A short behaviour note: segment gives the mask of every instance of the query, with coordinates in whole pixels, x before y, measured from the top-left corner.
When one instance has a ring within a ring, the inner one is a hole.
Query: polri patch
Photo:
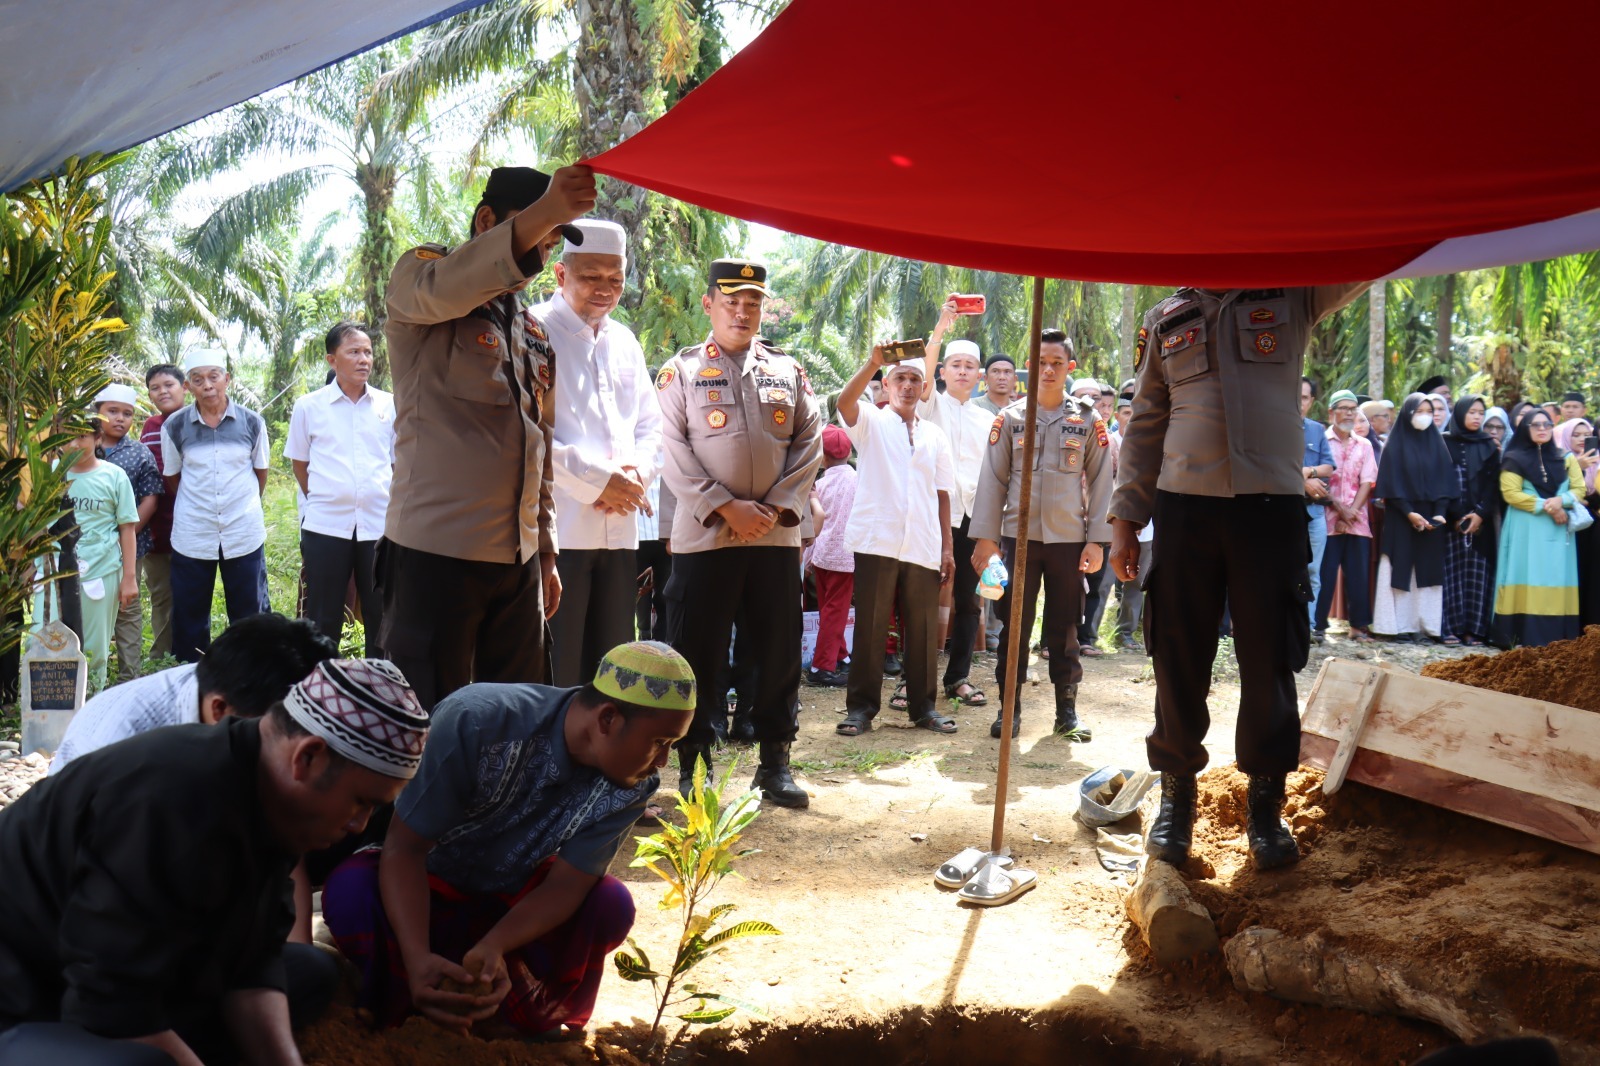
[[[701,368],[698,375],[703,378],[709,378],[720,377],[723,371],[717,367],[706,366]]]
[[[655,382],[658,391],[665,390],[675,378],[676,374],[675,369],[670,366],[664,366],[657,374]]]
[[[720,403],[722,398],[720,389],[709,389],[706,394],[706,401],[712,403]]]
[[[990,445],[996,444],[1000,438],[1003,418],[997,416],[992,424],[988,439]]]
[[[714,429],[720,429],[726,426],[728,419],[727,412],[720,410],[715,410],[708,413],[707,418],[708,425]]]
[[[1278,345],[1278,340],[1274,332],[1270,330],[1263,330],[1256,337],[1254,341],[1255,348],[1263,354],[1273,353]]]
[[[776,425],[783,426],[788,420],[788,416],[786,411],[780,408],[773,411],[773,420]]]
[[[490,331],[486,331],[478,336],[477,341],[482,345],[489,348],[497,348],[499,345],[499,339],[497,335]]]
[[[1104,420],[1096,419],[1095,427],[1097,442],[1101,448],[1109,448],[1109,441],[1106,426]]]

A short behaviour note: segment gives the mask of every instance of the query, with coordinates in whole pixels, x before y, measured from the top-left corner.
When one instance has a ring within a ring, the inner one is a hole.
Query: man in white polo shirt
[[[836,730],[847,737],[867,733],[881,706],[885,640],[891,616],[898,605],[907,714],[916,726],[940,733],[956,732],[955,720],[937,713],[935,698],[936,640],[939,588],[952,579],[951,499],[957,491],[949,440],[938,426],[916,415],[926,378],[923,362],[913,359],[884,366],[881,347],[877,347],[837,397],[838,414],[858,452],[858,484],[846,531],[846,544],[855,554],[856,621],[846,694],[846,716]],[[873,374],[882,367],[887,408],[859,402]]]
[[[174,657],[192,663],[209,647],[212,599],[217,575],[221,574],[229,623],[269,610],[264,551],[265,529],[261,498],[265,489],[269,459],[268,428],[260,415],[233,402],[228,395],[229,376],[224,354],[200,349],[184,357],[185,384],[195,402],[168,415],[161,428],[163,469],[169,494],[174,495],[171,572]]]
[[[300,541],[306,584],[303,614],[336,643],[340,641],[347,591],[354,578],[365,630],[365,656],[382,657],[379,639],[383,603],[375,588],[375,548],[384,528],[394,466],[395,414],[393,395],[368,385],[374,352],[369,334],[356,322],[342,320],[330,329],[324,341],[327,359],[335,380],[295,402],[284,452],[305,499],[301,520]]]
[[[946,302],[928,341],[925,363],[928,378],[917,411],[919,416],[941,427],[950,442],[956,487],[951,499],[952,546],[955,565],[951,619],[948,637],[948,660],[943,679],[945,696],[972,707],[987,704],[985,693],[968,679],[983,608],[977,592],[978,575],[970,567],[975,545],[968,533],[979,475],[987,453],[987,438],[994,414],[980,405],[973,394],[983,371],[979,346],[970,340],[954,340],[946,347],[940,375],[946,387],[942,393],[933,386],[931,374],[940,354],[941,340],[957,318],[954,297]]]
[[[630,328],[610,318],[622,295],[626,270],[626,238],[621,226],[607,220],[581,219],[571,224],[585,235],[581,246],[566,244],[554,270],[559,292],[531,310],[555,350],[555,386],[552,392],[552,459],[558,554],[556,562],[562,585],[561,606],[552,619],[552,683],[562,688],[580,685],[591,679],[607,651],[634,639],[634,606],[637,593],[638,513],[650,509],[646,491],[659,472],[662,437],[661,414],[642,349]]]

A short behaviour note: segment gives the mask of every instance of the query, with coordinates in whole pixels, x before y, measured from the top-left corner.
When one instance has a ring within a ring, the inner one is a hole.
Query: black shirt
[[[145,1036],[213,1015],[227,991],[285,987],[281,951],[294,917],[290,873],[296,859],[280,850],[263,817],[256,784],[261,745],[258,720],[229,719],[222,725],[184,725],[154,730],[80,757],[0,812],[0,1029],[25,1021],[64,1021],[109,1038]]]

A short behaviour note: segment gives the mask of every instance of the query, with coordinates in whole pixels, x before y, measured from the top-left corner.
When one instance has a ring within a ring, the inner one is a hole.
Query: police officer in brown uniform
[[[753,785],[779,806],[806,807],[810,799],[789,775],[789,746],[796,734],[801,664],[800,544],[809,488],[822,457],[822,420],[801,364],[757,338],[766,289],[766,268],[750,261],[727,259],[712,262],[703,306],[711,320],[711,337],[669,359],[656,376],[666,451],[665,484],[677,501],[670,536],[674,566],[665,592],[674,647],[688,660],[701,683],[694,723],[678,746],[683,791],[687,792],[696,758],[709,762],[717,718],[726,716],[724,695],[711,680],[723,675],[736,614],[743,619],[756,688],[751,713],[761,758]]]
[[[1151,854],[1180,866],[1188,857],[1195,806],[1195,776],[1206,764],[1207,696],[1224,603],[1230,612],[1242,682],[1236,741],[1239,767],[1249,776],[1249,840],[1254,862],[1263,869],[1297,861],[1298,847],[1281,816],[1286,774],[1298,765],[1300,731],[1293,674],[1308,662],[1309,549],[1302,469],[1304,442],[1298,404],[1303,355],[1313,326],[1363,290],[1364,285],[1254,290],[1182,289],[1146,314],[1136,346],[1137,379],[1130,422],[1124,427],[1117,486],[1111,502],[1113,568],[1123,581],[1138,577],[1137,531],[1154,518],[1156,527],[1151,569],[1144,577],[1146,638],[1157,686],[1154,729],[1146,741],[1150,766],[1162,774],[1161,807],[1145,846]]]
[[[1075,740],[1088,741],[1093,734],[1081,726],[1075,705],[1082,674],[1077,631],[1084,607],[1084,574],[1098,571],[1103,564],[1102,544],[1111,537],[1106,515],[1114,481],[1107,429],[1094,410],[1094,401],[1065,394],[1073,349],[1071,341],[1060,329],[1046,329],[1040,338],[1039,365],[1031,368],[1030,388],[1039,389],[1026,571],[1020,582],[1023,598],[1021,654],[1014,666],[1018,696],[1013,711],[1013,738],[1020,729],[1020,698],[1027,672],[1028,634],[1032,633],[1041,583],[1046,591],[1043,635],[1056,702],[1054,731]],[[975,543],[972,566],[979,574],[1002,546],[1009,566],[1019,532],[1023,445],[1027,431],[1026,400],[1018,400],[1003,408],[991,427],[985,462],[980,471],[969,531]],[[997,683],[1003,695],[1008,664],[1011,599],[1020,586],[1016,573],[996,606],[1002,625],[996,668]],[[990,729],[992,738],[1001,736],[1003,705]]]
[[[537,323],[520,308],[517,293],[538,273],[567,223],[592,209],[595,195],[592,171],[582,166],[559,169],[552,178],[527,167],[493,169],[472,220],[472,239],[454,249],[427,244],[405,252],[390,275],[385,330],[391,356],[396,412],[395,472],[377,568],[384,601],[383,648],[412,684],[426,708],[469,682],[545,682],[548,677],[545,620],[558,606],[549,419],[545,395],[554,379],[553,352]]]

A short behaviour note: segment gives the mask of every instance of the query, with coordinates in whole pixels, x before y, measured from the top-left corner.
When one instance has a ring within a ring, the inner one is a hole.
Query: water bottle
[[[1001,598],[1009,580],[1007,568],[999,555],[992,554],[980,577],[976,592],[980,597],[991,600],[997,600]]]

